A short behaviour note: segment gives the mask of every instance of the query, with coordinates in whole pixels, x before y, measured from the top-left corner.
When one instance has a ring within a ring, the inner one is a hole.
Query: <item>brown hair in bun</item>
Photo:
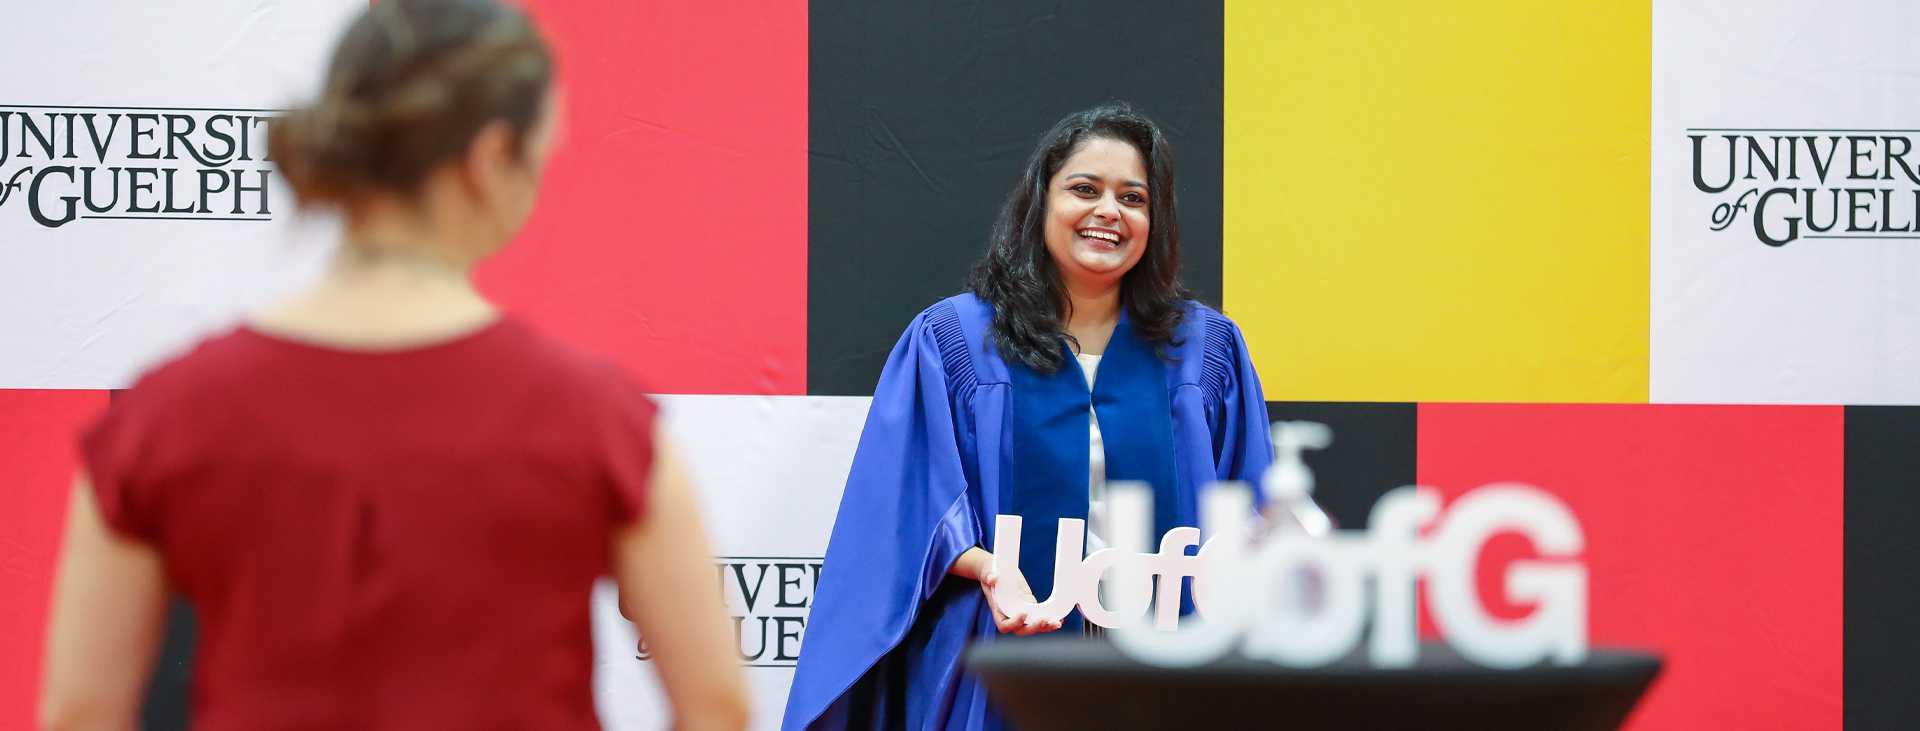
[[[463,154],[480,128],[497,119],[509,123],[518,145],[524,145],[551,83],[553,59],[545,40],[522,11],[492,0],[382,0],[353,22],[335,49],[320,97],[308,106],[291,108],[270,122],[269,152],[301,201],[307,204],[339,204],[370,192],[412,193],[432,169]]]

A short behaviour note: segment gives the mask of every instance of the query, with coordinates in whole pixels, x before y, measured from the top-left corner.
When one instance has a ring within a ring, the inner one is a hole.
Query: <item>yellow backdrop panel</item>
[[[1227,0],[1225,36],[1224,296],[1227,312],[1244,327],[1270,398],[1284,400],[1579,402],[1645,402],[1648,378],[1650,13],[1647,3],[1422,2],[1310,3]]]

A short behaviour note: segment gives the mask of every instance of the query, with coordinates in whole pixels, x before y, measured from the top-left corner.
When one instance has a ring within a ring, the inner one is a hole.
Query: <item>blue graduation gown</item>
[[[1033,394],[1082,377],[1071,357],[1051,387],[1023,367],[1010,368],[990,344],[991,307],[969,293],[938,302],[915,318],[890,354],[879,381],[836,518],[785,715],[785,729],[997,729],[1006,724],[988,704],[984,688],[962,669],[961,655],[969,642],[995,639],[998,634],[978,584],[946,573],[964,550],[993,543],[994,515],[1036,510],[1031,497],[1020,499],[1016,466],[1031,469],[1033,448],[1015,442],[1016,431],[1037,429],[1016,391]],[[1127,432],[1171,443],[1124,452],[1156,455],[1137,468],[1142,474],[1165,474],[1172,485],[1156,484],[1156,529],[1197,524],[1198,492],[1214,480],[1243,480],[1255,485],[1272,458],[1265,403],[1241,333],[1225,315],[1191,301],[1173,344],[1149,372],[1164,380],[1165,395],[1106,393],[1113,353],[1127,341],[1124,315],[1091,397],[1106,435]],[[1052,520],[1025,514],[1028,530],[1043,529],[1043,540],[1023,531],[1022,567],[1039,599],[1051,593]],[[1084,517],[1088,429],[1083,416],[1077,422],[1080,474],[1056,492],[1076,499]],[[1109,475],[1116,461],[1127,466],[1129,457],[1108,437]],[[1147,420],[1124,408],[1167,408],[1166,416]],[[1082,381],[1079,399],[1090,398]],[[1147,421],[1155,428],[1130,428]],[[1072,454],[1071,443],[1056,452]]]

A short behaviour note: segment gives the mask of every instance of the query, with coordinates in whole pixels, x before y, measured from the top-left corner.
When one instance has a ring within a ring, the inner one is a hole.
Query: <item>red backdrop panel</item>
[[[53,567],[77,455],[74,445],[78,430],[107,403],[107,392],[96,391],[0,390],[0,517],[0,729],[33,728]]]
[[[1582,405],[1422,405],[1418,414],[1419,480],[1452,498],[1471,488],[1495,481],[1524,481],[1560,496],[1576,513],[1585,531],[1590,582],[1592,643],[1655,649],[1668,664],[1629,724],[1629,729],[1799,729],[1840,727],[1842,694],[1843,410],[1838,407]],[[1482,597],[1501,616],[1524,615],[1526,608],[1507,606],[1492,584],[1506,561],[1531,553],[1525,539],[1510,537],[1490,543],[1482,558]]]
[[[618,359],[660,393],[804,393],[806,388],[807,10],[804,3],[638,3],[609,0],[543,0],[527,3],[558,49],[566,106],[561,144],[550,165],[537,209],[522,238],[480,269],[480,286],[501,303],[569,343]]]

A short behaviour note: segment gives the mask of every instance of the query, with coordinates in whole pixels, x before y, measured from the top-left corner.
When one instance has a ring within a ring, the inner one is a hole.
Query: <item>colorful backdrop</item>
[[[1323,503],[1350,528],[1384,490],[1418,481],[1453,495],[1494,480],[1529,481],[1566,499],[1588,531],[1595,643],[1658,649],[1669,664],[1631,721],[1632,729],[1899,727],[1920,712],[1911,684],[1915,641],[1920,395],[1920,288],[1920,60],[1910,50],[1920,10],[1898,0],[1543,4],[1504,0],[1353,3],[1070,1],[1051,3],[633,2],[528,2],[559,46],[570,107],[563,143],[528,231],[480,274],[485,291],[558,337],[617,359],[659,392],[715,519],[717,581],[735,615],[764,728],[776,724],[844,475],[879,366],[904,324],[925,305],[957,290],[1035,137],[1060,115],[1110,97],[1129,99],[1162,121],[1177,148],[1188,286],[1244,327],[1275,415],[1333,425],[1335,445],[1311,455]],[[299,212],[263,155],[264,117],[315,86],[328,45],[359,0],[305,3],[208,0],[188,8],[110,0],[15,7],[0,73],[0,728],[30,723],[52,564],[79,427],[145,366],[314,275],[329,253],[332,220]],[[662,715],[649,669],[604,594],[595,603],[598,705],[611,728],[656,728]],[[178,606],[147,714],[152,728],[179,728],[187,709],[194,617]],[[1518,538],[1496,540],[1481,559],[1485,579],[1531,548]],[[1528,611],[1489,590],[1482,599],[1508,617]]]

